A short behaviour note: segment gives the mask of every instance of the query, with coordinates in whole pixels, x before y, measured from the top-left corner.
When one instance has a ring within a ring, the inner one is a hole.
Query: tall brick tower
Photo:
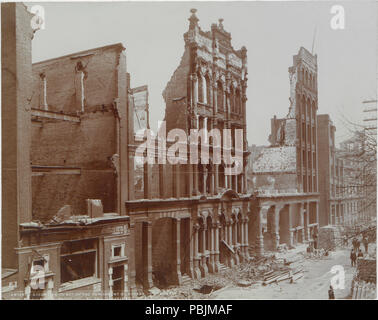
[[[205,129],[209,131],[213,129],[231,129],[234,137],[234,129],[243,129],[243,156],[244,160],[242,173],[238,175],[225,175],[225,163],[215,164],[211,162],[207,164],[190,164],[178,170],[183,170],[187,173],[186,178],[187,184],[186,189],[182,191],[182,195],[195,195],[202,194],[213,195],[224,189],[231,189],[239,193],[246,193],[246,177],[244,169],[247,163],[246,114],[247,62],[247,50],[243,46],[239,51],[233,48],[231,42],[231,35],[224,29],[223,19],[219,19],[219,24],[213,24],[210,31],[205,32],[198,25],[199,20],[196,15],[196,9],[192,9],[190,19],[189,30],[184,34],[185,50],[179,66],[168,83],[163,93],[166,104],[166,116],[167,130],[178,128],[185,130],[189,136],[190,129]],[[210,139],[210,159],[212,159],[212,143]],[[235,139],[232,139],[232,150],[235,149]]]
[[[304,48],[302,46],[297,54],[293,58],[293,66],[289,67],[290,81],[290,108],[286,123],[287,129],[286,141],[291,144],[295,141],[297,152],[297,174],[298,184],[303,192],[318,192],[318,186],[317,144],[317,121],[318,99],[317,76],[317,56],[312,54]],[[296,121],[296,132],[292,129]]]

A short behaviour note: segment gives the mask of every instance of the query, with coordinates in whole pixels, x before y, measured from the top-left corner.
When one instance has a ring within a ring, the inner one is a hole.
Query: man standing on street
[[[356,254],[354,250],[352,248],[350,256],[351,261],[351,265],[352,267],[355,266],[356,262]]]
[[[334,291],[332,286],[331,285],[328,291],[329,298],[330,300],[334,300],[335,298]]]
[[[365,249],[365,252],[367,255],[368,251],[368,241],[367,237],[364,237],[362,241]]]

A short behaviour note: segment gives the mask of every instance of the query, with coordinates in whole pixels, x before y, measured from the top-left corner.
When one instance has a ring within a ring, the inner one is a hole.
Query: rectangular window
[[[61,283],[78,280],[81,279],[96,276],[97,270],[97,239],[85,239],[87,240],[73,241],[68,241],[63,243],[61,249]]]

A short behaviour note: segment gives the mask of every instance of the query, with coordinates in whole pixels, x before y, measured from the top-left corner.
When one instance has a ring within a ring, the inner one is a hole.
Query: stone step
[[[221,272],[228,269],[228,267],[221,263],[219,263],[219,272]]]
[[[182,277],[182,285],[186,285],[191,283],[192,279],[186,274],[183,274]]]

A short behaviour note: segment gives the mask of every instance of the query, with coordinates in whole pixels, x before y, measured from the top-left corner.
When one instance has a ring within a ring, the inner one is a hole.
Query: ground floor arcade
[[[293,195],[281,195],[265,197],[257,197],[251,204],[251,214],[249,239],[249,243],[253,244],[256,253],[261,254],[267,250],[277,250],[279,246],[285,244],[290,248],[300,243],[312,241],[319,229],[318,195],[305,195],[295,194]]]
[[[130,217],[130,236],[131,242],[129,250],[130,272],[129,284],[131,296],[135,294],[137,283],[142,284],[144,288],[161,287],[172,284],[180,284],[187,278],[195,279],[205,277],[210,273],[215,273],[225,267],[231,267],[248,258],[249,196],[242,197],[230,189],[216,197],[203,197],[171,199],[158,199],[143,202],[133,201],[126,203],[127,210]]]

